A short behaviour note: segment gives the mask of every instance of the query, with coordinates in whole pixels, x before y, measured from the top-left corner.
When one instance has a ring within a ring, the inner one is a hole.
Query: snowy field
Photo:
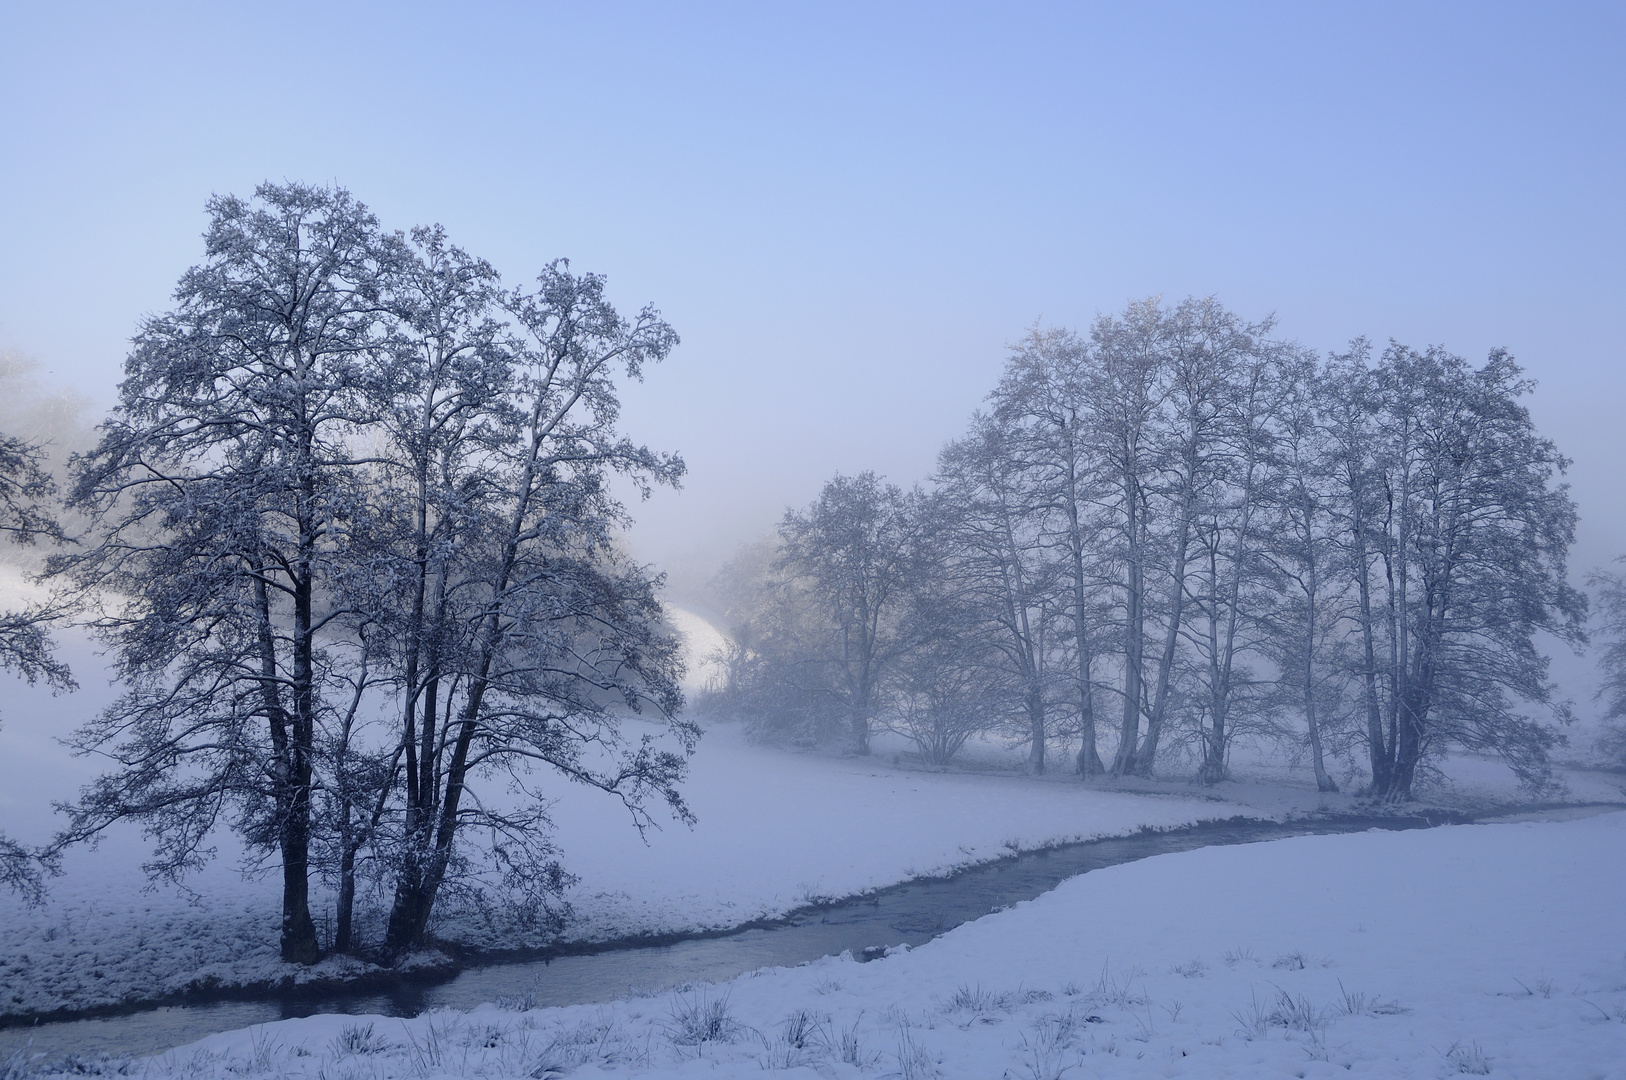
[[[1349,796],[1319,796],[1303,771],[1248,767],[1248,781],[1205,788],[1178,781],[1082,785],[1063,770],[1038,780],[1009,771],[1021,752],[990,742],[970,749],[968,771],[926,772],[910,768],[901,743],[878,740],[879,753],[865,760],[791,753],[751,745],[733,725],[713,725],[702,742],[685,789],[699,820],[693,831],[674,822],[642,839],[609,799],[581,788],[560,788],[554,812],[566,864],[581,880],[568,897],[574,912],[565,935],[576,942],[722,928],[775,916],[820,899],[848,896],[994,859],[1015,850],[1241,815],[1272,818],[1351,808]],[[72,852],[44,907],[29,910],[15,895],[0,895],[0,1012],[16,1015],[91,1008],[163,997],[199,988],[346,977],[364,967],[343,957],[307,970],[277,961],[278,882],[266,874],[243,876],[240,852],[230,835],[220,837],[220,856],[184,890],[147,887],[139,866],[147,849],[136,828],[111,833],[99,849]],[[19,840],[44,841],[53,827],[49,802],[69,797],[91,774],[95,762],[71,761],[52,740],[111,695],[92,677],[96,662],[82,642],[68,647],[85,689],[66,699],[20,688],[6,699],[0,742],[0,827]],[[445,939],[490,950],[542,944],[535,932],[492,911],[451,908],[436,930]],[[1435,801],[1476,809],[1519,797],[1505,767],[1463,758],[1451,764],[1456,783]],[[1569,797],[1589,801],[1622,799],[1618,778],[1577,776]]]
[[[1619,908],[1626,891],[1626,813],[1576,820],[1313,837],[1160,856],[1078,877],[1042,897],[960,927],[923,947],[863,965],[846,956],[603,1005],[524,1011],[520,1001],[405,1020],[341,1015],[286,1021],[215,1036],[131,1066],[130,1074],[151,1076],[387,1078],[604,1076],[997,1078],[1327,1077],[1436,1078],[1460,1075],[1601,1080],[1626,1076],[1626,925]]]
[[[1198,799],[1091,791],[1076,784],[1030,782],[1016,776],[912,774],[880,760],[862,761],[783,753],[750,746],[735,728],[723,726],[707,733],[686,789],[700,822],[691,830],[673,822],[643,841],[615,805],[590,790],[563,789],[555,813],[567,864],[582,880],[569,896],[575,915],[566,934],[578,941],[732,926],[782,913],[821,898],[849,895],[1007,855],[1011,850],[1235,815],[1238,806]],[[143,891],[141,838],[131,828],[93,851],[74,852],[44,907],[30,911],[13,896],[0,896],[0,998],[9,1014],[86,1007],[177,992],[192,986],[241,984],[297,973],[306,978],[338,975],[353,961],[331,961],[313,970],[285,967],[275,959],[280,896],[276,879],[242,877],[223,837],[221,859],[190,883],[195,896],[169,888]],[[437,928],[441,936],[490,949],[526,944],[524,928],[471,910]]]

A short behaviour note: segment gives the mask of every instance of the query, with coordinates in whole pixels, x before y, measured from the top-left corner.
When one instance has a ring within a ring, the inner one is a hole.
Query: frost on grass
[[[1309,959],[1300,949],[1277,957],[1271,966],[1276,969],[1287,970],[1303,970],[1309,965]]]
[[[1237,1034],[1246,1039],[1263,1039],[1274,1028],[1306,1033],[1317,1033],[1328,1023],[1326,1011],[1315,1007],[1304,995],[1277,988],[1274,999],[1268,998],[1262,1002],[1256,993],[1251,994],[1249,1003],[1232,1014],[1238,1025]]]
[[[1022,1067],[1030,1080],[1057,1080],[1081,1063],[1083,1055],[1074,1049],[1080,1023],[1073,1012],[1039,1017],[1023,1037],[1020,1046]]]
[[[1451,1075],[1561,1076],[1610,1075],[1617,1065],[1626,998],[1618,897],[1626,888],[1626,823],[1487,827],[1426,834],[1358,835],[1176,856],[1073,881],[1036,902],[976,923],[929,945],[870,964],[835,957],[713,986],[688,986],[597,1006],[525,1011],[495,1008],[400,1021],[376,1017],[314,1017],[277,1026],[275,1037],[234,1032],[152,1063],[145,1073],[208,1080],[510,1078],[805,1075],[898,1077],[1127,1078],[1170,1073],[1192,1077],[1359,1074],[1419,1080]],[[1432,865],[1453,868],[1416,902],[1423,906],[1415,932],[1353,933],[1358,917]],[[1082,913],[1121,930],[1114,945],[1139,947],[1113,963],[1076,933]],[[1276,969],[1271,962],[1295,942],[1337,956],[1337,978],[1319,963]],[[1240,862],[1235,879],[1210,874],[1201,896],[1180,892],[1203,859]],[[1225,942],[1253,943],[1197,979],[1191,957],[1218,957]],[[1328,896],[1319,884],[1336,872],[1362,884],[1347,897]],[[1512,982],[1509,972],[1541,974],[1554,990]],[[1384,995],[1405,972],[1406,1005]],[[1567,920],[1540,919],[1557,904],[1567,905]],[[1440,962],[1415,963],[1425,946]],[[1474,922],[1453,917],[1472,903]],[[1586,844],[1563,844],[1571,828]],[[1492,1047],[1472,1040],[1496,1031]]]
[[[1491,1060],[1475,1040],[1468,1044],[1454,1043],[1445,1051],[1445,1056],[1458,1073],[1473,1075],[1488,1075],[1491,1071]]]
[[[358,1055],[371,1055],[381,1053],[389,1049],[392,1045],[376,1033],[374,1023],[346,1025],[330,1044],[331,1053],[336,1059]]]
[[[896,1074],[903,1080],[937,1080],[941,1075],[942,1054],[934,1051],[920,1040],[910,1028],[902,1027],[897,1031]]]
[[[726,991],[719,994],[715,988],[702,987],[677,995],[670,1012],[669,1036],[674,1044],[681,1046],[695,1046],[710,1042],[732,1043],[744,1030],[729,1008],[729,995]]]
[[[588,1064],[604,1067],[633,1064],[647,1061],[649,1040],[640,1041],[618,1021],[603,1013],[595,1018],[553,1028],[542,1036],[542,1045],[528,1074],[539,1078],[564,1075]]]
[[[1403,1014],[1409,1011],[1395,1000],[1386,1000],[1362,991],[1352,991],[1345,988],[1340,979],[1339,983],[1340,999],[1334,1006],[1343,1016],[1386,1016]]]

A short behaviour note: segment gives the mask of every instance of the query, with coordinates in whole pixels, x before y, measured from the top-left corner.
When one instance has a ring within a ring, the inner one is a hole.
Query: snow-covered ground
[[[700,822],[691,830],[675,822],[641,840],[622,813],[595,791],[563,788],[554,812],[567,864],[581,879],[569,898],[575,913],[567,936],[581,940],[725,927],[780,914],[819,898],[849,895],[1007,855],[1009,850],[1235,815],[1238,806],[1200,799],[1101,792],[1066,783],[1034,783],[1015,776],[937,775],[898,770],[886,762],[787,754],[750,745],[735,728],[724,726],[707,733],[686,790]],[[0,1003],[11,1013],[92,1006],[177,992],[195,984],[230,984],[274,979],[291,972],[275,960],[279,897],[275,879],[242,879],[224,836],[222,857],[190,884],[195,896],[170,889],[143,891],[141,839],[133,829],[120,832],[96,851],[74,852],[44,908],[29,910],[15,897],[0,897]],[[471,916],[439,928],[448,937],[493,949],[525,943],[522,926]],[[304,976],[332,976],[339,960]]]
[[[914,877],[936,875],[1022,849],[1245,814],[1264,818],[1349,807],[1348,796],[1319,796],[1302,773],[1253,771],[1248,782],[1201,788],[1182,782],[1082,785],[1064,772],[1039,780],[997,770],[1021,755],[992,742],[973,748],[968,763],[985,771],[928,772],[911,769],[901,744],[880,742],[881,753],[865,760],[790,753],[751,745],[734,725],[714,725],[703,740],[684,789],[699,820],[692,830],[674,822],[642,839],[610,801],[592,790],[561,786],[553,813],[567,866],[581,878],[569,897],[574,912],[566,937],[579,941],[723,928],[778,915],[818,899],[862,893]],[[90,1008],[172,995],[190,988],[343,977],[361,966],[343,957],[309,969],[284,966],[275,957],[279,904],[276,879],[242,876],[239,850],[230,836],[220,837],[220,857],[183,889],[148,889],[140,867],[146,848],[137,828],[113,830],[99,849],[72,852],[44,907],[29,910],[16,896],[0,895],[0,1013],[33,1013]],[[51,832],[50,800],[70,797],[96,764],[68,759],[51,738],[98,708],[111,692],[92,675],[97,665],[82,641],[67,644],[85,688],[67,699],[21,688],[4,701],[6,725],[0,732],[0,828],[20,839],[39,842]],[[528,927],[469,908],[451,912],[436,931],[445,938],[481,948],[505,948],[542,943]],[[1473,807],[1518,796],[1505,767],[1464,758],[1452,765],[1459,781],[1444,801]],[[1578,780],[1570,795],[1586,800],[1621,798],[1618,778]]]
[[[1626,833],[1626,813],[1577,820],[1314,837],[1161,856],[1077,877],[1041,898],[967,924],[922,947],[864,965],[845,957],[600,1005],[528,1011],[492,1006],[402,1020],[337,1015],[285,1021],[216,1036],[132,1066],[134,1076],[399,1078],[604,1076],[1009,1077],[1325,1077],[1438,1078],[1466,1073],[1528,1078],[1626,1077]]]

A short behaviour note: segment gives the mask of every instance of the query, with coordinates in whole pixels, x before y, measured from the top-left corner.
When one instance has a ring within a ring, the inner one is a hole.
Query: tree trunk
[[[1153,771],[1162,727],[1169,701],[1174,660],[1177,652],[1185,591],[1185,581],[1190,529],[1190,497],[1189,492],[1182,513],[1170,591],[1170,614],[1162,654],[1160,658],[1153,705],[1147,723],[1146,734],[1132,760],[1131,771],[1138,775],[1150,777]]]
[[[1361,492],[1352,484],[1353,515],[1352,519],[1355,547],[1355,569],[1359,598],[1364,667],[1363,676],[1363,691],[1373,795],[1386,795],[1391,782],[1390,750],[1384,735],[1377,682],[1374,616],[1372,610],[1365,520],[1361,507]]]
[[[346,841],[342,841],[344,845],[341,855],[340,884],[337,902],[333,952],[341,954],[350,952],[352,948],[352,931],[355,890],[355,862],[356,850]]]
[[[492,667],[502,643],[503,599],[518,563],[525,522],[536,497],[538,463],[543,441],[543,399],[538,395],[530,416],[530,443],[522,473],[517,485],[501,559],[492,581],[490,599],[479,630],[478,661],[471,675],[451,759],[445,763],[444,797],[437,769],[442,761],[426,733],[423,746],[424,787],[439,804],[436,816],[426,808],[421,815],[418,832],[409,837],[408,858],[399,877],[385,941],[386,952],[396,955],[420,944],[426,932],[434,903],[448,867],[458,824],[458,811],[465,780],[468,757]],[[425,728],[432,727],[439,677],[432,678],[425,702]],[[448,733],[453,719],[449,690],[446,712]]]
[[[280,935],[281,956],[285,962],[310,964],[319,959],[319,947],[308,901],[309,792],[311,772],[310,756],[299,752],[299,724],[284,709],[279,684],[269,596],[263,575],[256,574],[255,587],[258,622],[258,641],[262,702],[274,750],[277,772],[274,784],[279,853],[283,871],[283,908]]]
[[[294,586],[294,609],[292,682],[293,712],[289,718],[283,781],[285,791],[279,828],[279,844],[283,873],[283,914],[280,938],[281,958],[288,963],[313,964],[320,959],[320,948],[309,902],[309,860],[314,734],[312,611],[312,587],[308,561],[302,560]],[[308,525],[301,543],[306,550],[311,546]]]
[[[1119,743],[1111,771],[1114,776],[1127,775],[1131,770],[1138,742],[1142,694],[1144,637],[1144,577],[1143,554],[1139,538],[1140,520],[1137,495],[1131,483],[1126,496],[1129,545],[1126,590],[1126,614],[1124,630],[1125,673],[1123,715]]]
[[[1076,760],[1076,771],[1083,777],[1097,776],[1106,771],[1098,752],[1092,691],[1091,652],[1086,619],[1086,592],[1083,559],[1083,541],[1078,510],[1076,488],[1077,483],[1073,458],[1069,456],[1068,496],[1066,505],[1068,517],[1072,582],[1072,616],[1077,665],[1077,691],[1079,696],[1081,745]]]
[[[1407,679],[1405,693],[1400,701],[1393,787],[1389,796],[1395,800],[1409,800],[1422,755],[1427,716],[1431,704],[1430,700],[1433,675],[1433,663],[1429,655],[1432,635],[1423,634],[1418,644],[1420,654],[1415,675]]]
[[[1304,654],[1303,680],[1306,718],[1312,754],[1312,760],[1318,791],[1325,793],[1337,791],[1337,787],[1325,769],[1323,750],[1316,709],[1314,670],[1314,646],[1316,630],[1315,615],[1315,604],[1317,588],[1313,561],[1309,570],[1310,584],[1307,590],[1306,643]]]
[[[1045,754],[1047,734],[1045,710],[1042,687],[1038,679],[1035,675],[1029,679],[1029,684],[1024,697],[1029,720],[1030,748],[1027,765],[1028,771],[1035,775],[1042,775],[1046,769]]]
[[[1091,660],[1085,635],[1082,631],[1078,633],[1078,688],[1080,696],[1080,718],[1081,746],[1076,759],[1076,770],[1080,776],[1091,777],[1104,774],[1107,770],[1098,752],[1096,725],[1093,703]]]

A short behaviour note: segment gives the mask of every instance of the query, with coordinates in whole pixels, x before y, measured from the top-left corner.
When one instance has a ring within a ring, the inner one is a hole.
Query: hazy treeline
[[[449,890],[498,882],[539,914],[568,879],[548,839],[547,799],[530,775],[536,769],[612,793],[642,826],[656,803],[689,817],[676,788],[698,731],[679,715],[680,642],[665,623],[654,572],[629,560],[614,541],[628,516],[606,487],[613,473],[641,487],[677,482],[684,463],[631,442],[617,431],[616,381],[666,357],[678,338],[652,307],[627,320],[605,300],[603,278],[551,263],[529,288],[505,288],[490,265],[456,248],[437,227],[393,233],[342,189],[264,184],[252,200],[211,199],[205,260],[180,279],[173,309],[142,322],[115,405],[93,448],[75,458],[60,502],[37,447],[17,438],[0,442],[0,528],[24,538],[60,539],[60,514],[84,527],[48,561],[56,599],[0,625],[0,659],[30,675],[67,683],[43,630],[70,613],[106,643],[123,696],[70,737],[74,749],[105,756],[110,768],[69,807],[66,829],[43,854],[7,843],[5,869],[24,888],[38,884],[31,867],[125,819],[139,822],[155,842],[149,873],[177,879],[209,858],[212,830],[227,824],[281,868],[283,958],[303,962],[359,946],[352,922],[358,889],[374,889],[389,913],[381,947],[390,955],[423,942],[437,901]],[[312,910],[312,877],[328,881],[337,897],[332,940],[319,941]],[[624,717],[639,711],[662,723],[671,741],[625,730]]]
[[[1079,747],[1073,765],[1081,774],[1149,775],[1174,750],[1189,752],[1204,780],[1222,780],[1236,739],[1256,736],[1306,753],[1323,790],[1334,788],[1329,759],[1358,760],[1375,795],[1406,798],[1432,756],[1449,744],[1501,754],[1525,780],[1540,781],[1557,734],[1539,710],[1557,711],[1536,634],[1581,643],[1587,602],[1565,579],[1577,512],[1559,478],[1566,463],[1520,402],[1532,387],[1502,350],[1477,367],[1441,349],[1372,348],[1362,339],[1341,355],[1319,356],[1207,300],[1136,303],[1080,332],[1038,328],[1012,350],[1001,379],[963,436],[944,447],[929,483],[907,492],[868,473],[832,479],[811,506],[787,513],[775,542],[743,551],[716,582],[733,635],[711,706],[749,718],[764,731],[866,751],[876,726],[908,735],[928,762],[946,763],[971,735],[996,730],[1027,742],[1029,768],[1043,771],[1060,740]]]

